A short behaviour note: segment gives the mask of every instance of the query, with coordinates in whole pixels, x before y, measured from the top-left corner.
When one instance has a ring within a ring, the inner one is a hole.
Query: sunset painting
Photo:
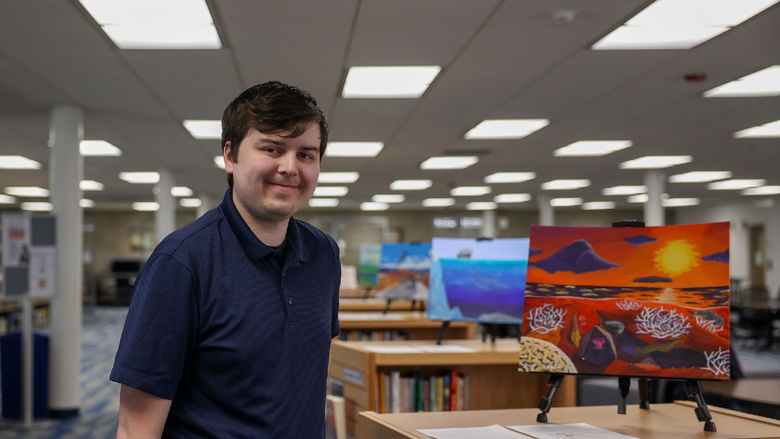
[[[431,243],[383,243],[381,247],[379,269],[375,291],[377,291],[376,297],[383,299],[427,300],[429,277]]]
[[[531,226],[523,331],[524,345],[520,358],[520,370],[532,372],[722,380],[730,378],[729,359],[729,222],[655,227],[565,227]]]

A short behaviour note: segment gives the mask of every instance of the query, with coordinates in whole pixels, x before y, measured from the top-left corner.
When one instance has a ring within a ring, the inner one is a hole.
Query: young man
[[[324,438],[324,401],[330,342],[338,333],[338,293],[340,274],[338,249],[332,238],[312,226],[291,217],[313,194],[327,140],[327,123],[314,98],[303,90],[277,82],[269,82],[247,89],[226,108],[222,120],[222,149],[230,186],[220,206],[165,238],[150,256],[136,282],[133,297],[110,378],[121,384],[118,438],[163,437],[180,438]]]

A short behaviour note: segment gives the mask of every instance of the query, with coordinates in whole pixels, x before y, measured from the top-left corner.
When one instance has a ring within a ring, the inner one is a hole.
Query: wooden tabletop
[[[721,382],[701,382],[705,392],[719,395],[739,400],[774,405],[780,405],[780,379],[748,379],[750,378]]]

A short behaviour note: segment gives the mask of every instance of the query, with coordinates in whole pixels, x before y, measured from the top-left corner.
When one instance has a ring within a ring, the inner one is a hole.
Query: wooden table
[[[339,301],[339,311],[382,311],[388,308],[387,301],[382,299],[372,298],[345,298],[341,297]],[[419,310],[424,311],[426,306],[425,302],[414,302],[407,300],[392,300],[389,306],[389,311],[410,311]]]
[[[715,407],[709,407],[718,432],[703,432],[703,423],[698,422],[694,413],[695,403],[679,401],[671,404],[653,404],[649,410],[641,410],[635,405],[628,406],[627,415],[616,415],[616,406],[562,407],[553,408],[548,415],[549,422],[562,424],[583,422],[612,431],[644,439],[663,439],[694,438],[709,439],[732,438],[780,438],[780,421]],[[372,411],[358,413],[357,439],[380,439],[431,438],[416,431],[422,428],[476,427],[495,424],[506,425],[523,425],[536,424],[537,409],[514,409],[510,410],[481,410],[477,411],[389,414],[380,415]],[[525,438],[518,433],[518,439]]]

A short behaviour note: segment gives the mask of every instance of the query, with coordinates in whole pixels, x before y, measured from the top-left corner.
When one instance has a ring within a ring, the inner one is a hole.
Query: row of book
[[[342,330],[339,335],[339,339],[343,341],[375,341],[398,340],[408,340],[409,336],[407,331],[387,330],[375,330],[371,331],[351,330]]]
[[[468,410],[469,406],[469,378],[455,370],[449,370],[436,374],[428,374],[421,371],[405,373],[398,371],[384,371],[379,373],[378,388],[378,407],[380,413],[394,413],[428,411],[445,411]]]

